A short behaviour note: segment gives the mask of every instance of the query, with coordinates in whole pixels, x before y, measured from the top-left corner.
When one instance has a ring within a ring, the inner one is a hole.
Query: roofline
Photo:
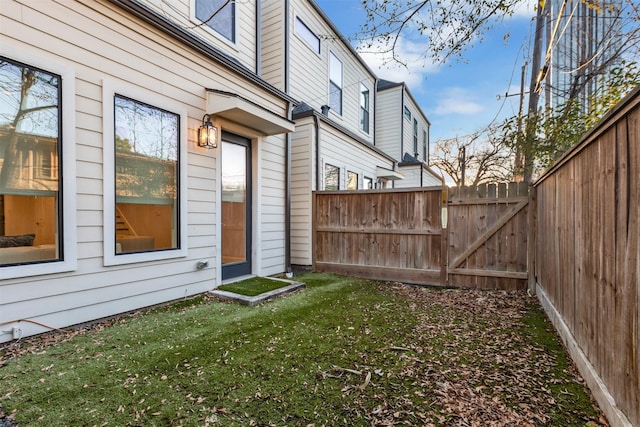
[[[380,155],[381,155],[394,164],[397,164],[397,160],[374,145],[370,143],[351,131],[315,110],[308,110],[298,114],[294,114],[292,119],[295,120],[306,118],[315,117],[358,142]]]
[[[358,52],[356,51],[348,40],[343,34],[320,7],[315,0],[307,0],[308,2],[318,14],[338,37],[338,38],[351,52],[355,56],[358,61],[375,79],[378,79],[377,75],[362,58]]]
[[[394,89],[400,87],[402,87],[412,101],[418,108],[420,114],[429,126],[431,126],[431,123],[422,109],[420,105],[416,100],[409,89],[409,88],[405,82],[401,82],[397,83],[390,82],[392,84],[381,89],[376,88],[376,92],[381,92],[387,90]]]
[[[133,15],[182,43],[207,57],[217,62],[229,70],[237,74],[270,93],[282,99],[295,104],[296,100],[289,95],[273,86],[264,80],[255,73],[230,57],[194,35],[152,10],[147,6],[140,3],[136,0],[108,0],[109,2]]]

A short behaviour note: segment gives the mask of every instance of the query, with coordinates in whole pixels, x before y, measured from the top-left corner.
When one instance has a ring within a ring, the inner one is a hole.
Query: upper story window
[[[62,79],[59,75],[1,57],[0,58],[0,137],[0,243],[0,267],[61,260],[63,256],[63,203],[61,199],[62,179],[61,167],[62,139]]]
[[[410,110],[407,106],[404,106],[404,116],[407,120],[411,121],[412,115],[411,111]]]
[[[416,119],[414,117],[413,124],[413,141],[414,155],[417,159],[419,153],[418,150],[418,123]]]
[[[325,190],[339,190],[339,179],[340,171],[339,167],[328,164],[325,164]]]
[[[114,224],[115,254],[176,249],[180,247],[179,219],[179,178],[180,115],[119,95],[115,95],[114,102],[115,199]]]
[[[329,105],[337,114],[342,115],[342,100],[343,78],[343,64],[331,51],[329,57]]]
[[[428,162],[428,136],[427,131],[423,129],[423,160],[424,162]]]
[[[320,54],[320,40],[318,36],[314,33],[311,30],[299,17],[296,17],[295,24],[295,30],[296,34],[304,40],[316,53]]]
[[[235,43],[236,41],[236,0],[195,0],[195,18],[217,33],[221,35],[228,40]]]
[[[370,94],[369,90],[365,85],[361,84],[360,87],[360,129],[366,133],[369,133],[369,123],[370,113],[369,109],[370,101]]]

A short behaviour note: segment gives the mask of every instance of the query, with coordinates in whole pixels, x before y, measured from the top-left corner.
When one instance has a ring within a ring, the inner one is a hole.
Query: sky
[[[531,40],[534,29],[534,2],[526,1],[508,21],[497,23],[491,31],[484,36],[483,40],[472,45],[464,51],[462,59],[455,58],[444,64],[439,65],[415,59],[424,51],[425,39],[404,40],[400,55],[410,63],[408,67],[384,65],[380,56],[369,53],[361,54],[371,69],[381,78],[397,82],[404,81],[431,123],[430,138],[433,144],[437,140],[467,135],[484,128],[493,121],[501,122],[503,118],[518,114],[522,66],[531,55]],[[361,5],[361,0],[315,0],[346,38],[351,40],[365,22],[366,16]],[[528,87],[530,78],[527,71],[524,88]],[[357,41],[352,41],[353,46],[357,48]]]

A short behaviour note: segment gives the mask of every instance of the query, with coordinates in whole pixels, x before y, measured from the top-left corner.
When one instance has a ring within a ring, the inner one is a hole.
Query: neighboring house
[[[286,134],[295,128],[290,116],[294,99],[259,77],[258,0],[228,3],[218,20],[209,21],[211,1],[185,0],[173,3],[117,0],[50,2],[3,0],[0,12],[0,261],[0,342],[11,340],[14,327],[21,337],[45,331],[50,327],[63,327],[211,290],[225,278],[247,274],[272,275],[287,270],[286,224],[288,151]],[[217,149],[198,146],[198,130],[207,120],[217,127]]]
[[[272,0],[264,3],[262,20],[270,25],[264,27],[262,65],[263,76],[299,102],[292,117],[296,124],[296,131],[290,136],[292,140],[291,203],[291,264],[308,265],[312,264],[312,192],[316,190],[353,190],[391,187],[394,180],[403,178],[395,169],[396,160],[375,145],[375,91],[377,78],[315,2],[310,0]]]
[[[405,83],[396,83],[385,80],[378,80],[377,89],[378,110],[376,124],[376,146],[398,160],[398,171],[404,175],[404,179],[396,182],[395,188],[437,186],[442,185],[442,178],[429,168],[429,133],[430,123],[417,103]]]

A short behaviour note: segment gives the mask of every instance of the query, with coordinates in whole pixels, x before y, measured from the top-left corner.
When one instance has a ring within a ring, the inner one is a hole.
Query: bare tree
[[[508,182],[513,179],[513,149],[505,141],[504,137],[497,128],[491,128],[483,132],[479,132],[469,135],[436,141],[434,151],[430,158],[430,164],[449,176],[456,186],[462,186],[467,185],[476,186],[483,183]]]

